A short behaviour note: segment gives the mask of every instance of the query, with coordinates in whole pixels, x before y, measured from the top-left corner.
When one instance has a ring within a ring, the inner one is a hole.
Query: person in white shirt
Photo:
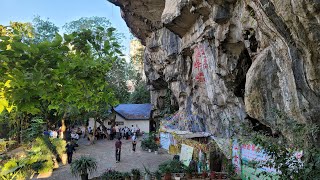
[[[91,134],[92,132],[92,128],[90,126],[88,129],[88,133]]]
[[[71,138],[75,140],[79,140],[79,135],[73,132],[71,134]]]
[[[52,137],[55,138],[57,138],[58,135],[57,131],[54,130],[52,131],[53,135]]]
[[[132,134],[136,133],[136,129],[132,124],[131,130]]]
[[[137,141],[135,140],[137,140],[136,135],[136,133],[134,133],[132,137],[132,149],[135,153]]]
[[[117,139],[120,138],[120,130],[118,126],[118,125],[117,123],[115,127],[116,137]]]

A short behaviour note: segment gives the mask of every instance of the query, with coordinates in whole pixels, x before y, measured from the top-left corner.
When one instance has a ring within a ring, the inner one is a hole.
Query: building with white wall
[[[114,108],[114,109],[116,113],[116,121],[115,119],[116,125],[117,123],[120,128],[127,126],[127,127],[131,127],[132,125],[137,126],[138,126],[141,132],[149,133],[150,131],[150,126],[151,108],[152,108],[151,104],[119,104],[118,106]],[[89,122],[89,127],[94,127],[94,119],[90,117]],[[109,128],[111,127],[111,122],[107,121],[104,121],[104,125]],[[101,126],[99,125],[101,124],[97,123],[97,127]]]

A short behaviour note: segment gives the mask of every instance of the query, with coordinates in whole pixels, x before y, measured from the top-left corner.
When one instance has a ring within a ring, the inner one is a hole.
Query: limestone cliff
[[[121,8],[123,17],[134,35],[140,39],[146,47],[144,57],[146,74],[150,87],[155,118],[160,115],[160,111],[166,108],[165,98],[170,92],[171,103],[177,111],[199,116],[204,126],[203,130],[219,136],[230,137],[237,134],[241,129],[240,124],[250,122],[270,127],[273,133],[281,133],[289,139],[293,138],[292,127],[298,124],[320,124],[320,0],[187,0],[141,0],[137,1],[119,0],[108,0]],[[312,141],[320,147],[319,132]]]

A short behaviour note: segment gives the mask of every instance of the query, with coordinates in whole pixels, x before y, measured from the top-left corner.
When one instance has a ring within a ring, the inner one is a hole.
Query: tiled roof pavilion
[[[125,119],[130,120],[149,120],[150,118],[151,111],[152,105],[150,104],[119,104],[114,110],[121,116]]]

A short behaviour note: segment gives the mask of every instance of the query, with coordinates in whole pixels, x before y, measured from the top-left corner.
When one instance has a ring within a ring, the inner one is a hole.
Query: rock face
[[[121,7],[123,17],[134,35],[141,39],[146,47],[144,57],[146,74],[150,87],[155,118],[161,115],[160,111],[166,108],[166,98],[170,98],[171,103],[177,111],[200,116],[206,131],[218,136],[231,137],[238,134],[241,129],[241,124],[252,121],[260,123],[271,128],[272,132],[281,133],[289,139],[293,139],[293,129],[296,124],[320,125],[320,0],[293,0],[289,1],[267,0],[143,0],[136,1],[120,0],[108,0]],[[312,138],[313,143],[320,147],[319,133]]]

